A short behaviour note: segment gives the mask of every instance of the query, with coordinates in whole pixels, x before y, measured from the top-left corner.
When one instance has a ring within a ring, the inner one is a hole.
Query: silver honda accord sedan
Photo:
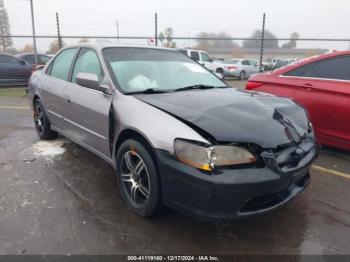
[[[302,107],[291,100],[261,93],[240,91],[227,85],[212,73],[186,56],[174,50],[154,47],[122,46],[109,46],[87,43],[64,48],[41,70],[34,73],[30,79],[28,97],[33,110],[36,130],[41,139],[55,139],[59,133],[80,145],[103,159],[115,168],[121,197],[129,208],[141,216],[153,216],[166,206],[203,219],[216,220],[229,219],[263,213],[282,206],[304,190],[310,181],[309,168],[317,155],[318,149],[313,130],[307,114]]]

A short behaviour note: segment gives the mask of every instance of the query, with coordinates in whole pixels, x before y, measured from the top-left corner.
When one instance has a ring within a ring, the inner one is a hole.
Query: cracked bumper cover
[[[180,162],[172,155],[161,150],[157,150],[158,165],[161,178],[162,190],[162,197],[165,205],[176,209],[187,214],[192,215],[207,220],[223,220],[230,219],[258,214],[273,210],[287,203],[306,188],[310,181],[309,169],[312,162],[317,157],[317,148],[314,146],[295,167],[287,171],[285,168],[279,168],[277,164],[273,162],[272,158],[264,160],[268,164],[263,168],[225,169],[220,171],[220,174],[206,174],[197,169]]]

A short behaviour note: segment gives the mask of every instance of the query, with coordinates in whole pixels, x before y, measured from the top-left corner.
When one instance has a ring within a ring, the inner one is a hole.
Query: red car
[[[344,51],[325,54],[320,56],[307,59],[271,72],[254,75],[249,79],[245,89],[264,92],[291,98],[308,109],[318,140],[322,144],[344,149],[350,150],[350,51]]]

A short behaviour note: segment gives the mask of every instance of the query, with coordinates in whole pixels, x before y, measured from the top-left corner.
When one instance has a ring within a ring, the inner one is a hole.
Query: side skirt
[[[51,125],[51,129],[59,133],[68,139],[79,145],[97,156],[104,160],[109,164],[115,169],[116,169],[116,166],[113,160],[97,150],[84,143],[73,138],[67,134],[66,135],[65,131],[57,127],[58,126]]]

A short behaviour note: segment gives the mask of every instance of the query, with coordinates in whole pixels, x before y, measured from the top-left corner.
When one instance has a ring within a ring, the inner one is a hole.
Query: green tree
[[[89,41],[89,39],[84,37],[85,38],[79,38],[81,39],[77,42],[80,43],[88,43]]]
[[[52,41],[49,47],[49,50],[45,53],[48,54],[55,54],[59,51],[60,47],[59,49],[59,44],[57,39],[56,39]],[[64,46],[65,45],[63,41],[62,42],[62,46]]]
[[[215,38],[220,39],[231,38],[231,35],[230,35],[225,32],[213,33],[214,32],[209,33],[205,32],[202,32],[197,35],[198,38],[202,38],[195,41],[197,42],[196,47],[196,48],[204,50],[206,50],[211,47],[216,47],[237,48],[238,46],[234,41],[230,40],[226,40],[206,39],[202,39],[205,38]]]
[[[167,27],[169,28],[166,28],[164,34],[167,41],[168,42],[164,45],[167,47],[172,47],[174,45],[173,42],[173,38],[174,32],[172,28],[171,27]]]
[[[23,53],[33,53],[34,51],[33,45],[31,44],[27,44],[20,50],[22,54]]]
[[[243,43],[243,47],[248,48],[260,48],[261,43],[262,31],[260,30],[255,30],[253,34],[250,37],[250,39],[244,40]],[[265,39],[269,39],[270,40],[265,40],[264,45],[265,48],[277,48],[279,47],[278,42],[278,40],[275,35],[268,30],[265,30],[264,37]]]
[[[163,32],[160,32],[159,36],[158,37],[158,38],[161,43],[163,47],[164,45],[165,36]]]
[[[10,28],[9,19],[7,11],[4,6],[3,0],[0,0],[0,35],[2,35],[11,36],[11,32]],[[13,45],[12,38],[10,37],[1,37],[0,40],[0,47],[2,51],[7,51]]]
[[[290,48],[288,49],[296,48],[297,44],[297,40],[298,40],[300,36],[299,33],[295,32],[293,32],[290,36],[290,41],[288,42],[283,44],[282,47],[283,48]]]

